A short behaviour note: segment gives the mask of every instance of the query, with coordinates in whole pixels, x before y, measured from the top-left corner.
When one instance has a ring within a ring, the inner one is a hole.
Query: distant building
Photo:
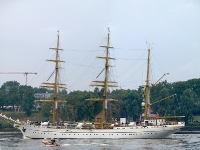
[[[47,99],[53,96],[53,93],[35,93],[34,96],[37,100],[46,99]],[[36,110],[39,110],[37,109],[41,107],[41,103],[37,103],[35,100],[35,106]]]
[[[34,97],[37,99],[47,99],[51,97],[52,95],[53,97],[53,93],[36,93],[35,95],[34,93]]]

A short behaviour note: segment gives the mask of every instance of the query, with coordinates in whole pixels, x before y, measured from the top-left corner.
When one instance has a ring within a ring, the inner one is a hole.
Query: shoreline
[[[7,135],[5,134],[9,135],[18,134],[23,134],[19,131],[12,131],[14,132],[6,131],[2,132],[4,131],[0,131],[0,135]]]

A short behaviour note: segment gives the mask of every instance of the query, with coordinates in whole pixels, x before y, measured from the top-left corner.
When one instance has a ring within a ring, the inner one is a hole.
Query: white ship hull
[[[172,134],[177,131],[181,129],[180,128],[184,126],[185,125],[176,125],[156,126],[152,126],[144,127],[140,126],[134,127],[116,127],[112,129],[68,129],[66,128],[62,129],[50,128],[42,126],[37,126],[25,124],[18,127],[21,131],[24,137],[24,138],[39,139],[49,138],[70,139],[90,138],[92,139],[96,138],[97,139],[133,139],[141,139],[139,138],[145,139],[149,139],[168,138],[172,138]]]

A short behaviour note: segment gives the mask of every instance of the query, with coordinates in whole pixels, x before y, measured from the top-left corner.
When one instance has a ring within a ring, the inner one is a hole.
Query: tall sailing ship
[[[64,101],[58,99],[58,88],[65,88],[64,84],[59,83],[58,75],[59,71],[59,63],[64,61],[59,60],[59,50],[63,50],[59,48],[59,33],[58,35],[56,48],[50,48],[56,51],[56,56],[55,60],[48,60],[55,63],[55,79],[54,83],[44,82],[42,87],[50,88],[54,88],[54,93],[53,100],[40,100],[40,102],[53,102],[52,123],[45,126],[32,124],[28,123],[23,123],[18,120],[14,120],[10,118],[8,118],[4,115],[0,114],[0,117],[6,120],[14,123],[14,127],[19,129],[22,133],[25,138],[38,139],[49,138],[72,139],[85,138],[89,138],[93,139],[96,138],[103,139],[114,138],[127,139],[142,138],[146,139],[163,138],[171,138],[172,134],[184,126],[184,122],[175,122],[172,124],[167,124],[164,118],[154,115],[150,113],[150,102],[149,98],[150,88],[149,82],[150,54],[150,47],[148,51],[147,72],[145,89],[144,90],[144,100],[142,103],[142,107],[144,112],[141,116],[140,124],[136,124],[134,121],[132,124],[125,124],[127,118],[120,118],[120,123],[108,121],[106,117],[107,107],[107,102],[110,101],[116,101],[116,100],[108,98],[108,87],[117,87],[117,83],[113,81],[109,81],[109,69],[110,65],[108,61],[115,60],[109,56],[109,50],[114,47],[110,47],[110,32],[108,32],[107,42],[107,46],[100,46],[106,49],[106,56],[98,57],[99,58],[105,59],[105,68],[102,70],[105,71],[105,76],[103,81],[96,80],[92,82],[91,86],[98,86],[103,87],[104,91],[102,97],[98,99],[86,99],[93,101],[100,101],[102,104],[102,110],[97,120],[90,124],[78,124],[74,128],[70,128],[66,125],[67,126],[60,126],[56,123],[58,122],[57,115],[57,103]]]

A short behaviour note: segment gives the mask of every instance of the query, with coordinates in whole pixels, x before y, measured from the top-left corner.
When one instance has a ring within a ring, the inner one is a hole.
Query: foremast
[[[56,55],[55,60],[48,60],[46,61],[50,61],[55,63],[55,69],[54,71],[55,75],[54,82],[43,82],[42,83],[40,87],[43,88],[52,88],[54,91],[53,100],[39,100],[36,102],[51,102],[53,103],[52,116],[52,124],[56,124],[54,123],[58,122],[57,105],[58,102],[67,102],[64,100],[58,100],[58,93],[60,88],[64,88],[65,90],[66,85],[61,83],[59,83],[59,72],[60,66],[59,68],[59,63],[64,62],[66,62],[61,60],[60,61],[59,55],[59,51],[64,49],[59,48],[59,31],[56,32],[58,32],[57,37],[57,41],[56,48],[50,48],[48,49],[54,50],[56,51]],[[46,80],[48,81],[50,79]],[[50,78],[52,75],[49,77]]]
[[[105,59],[105,67],[97,77],[105,70],[105,74],[104,79],[103,81],[95,80],[89,85],[92,86],[96,86],[103,87],[104,91],[102,97],[103,98],[91,98],[86,100],[94,101],[98,101],[102,102],[102,110],[100,114],[101,114],[100,126],[102,126],[99,128],[105,128],[105,124],[107,125],[109,124],[106,124],[107,119],[106,115],[107,109],[107,102],[110,101],[118,101],[114,99],[108,99],[107,95],[108,89],[108,87],[118,87],[117,82],[107,80],[109,79],[109,68],[112,66],[109,64],[109,60],[115,60],[115,58],[111,58],[109,55],[109,49],[114,48],[110,46],[110,31],[108,27],[108,31],[107,44],[106,46],[101,46],[99,47],[105,48],[106,52],[106,56],[97,56],[97,58],[100,58]]]

